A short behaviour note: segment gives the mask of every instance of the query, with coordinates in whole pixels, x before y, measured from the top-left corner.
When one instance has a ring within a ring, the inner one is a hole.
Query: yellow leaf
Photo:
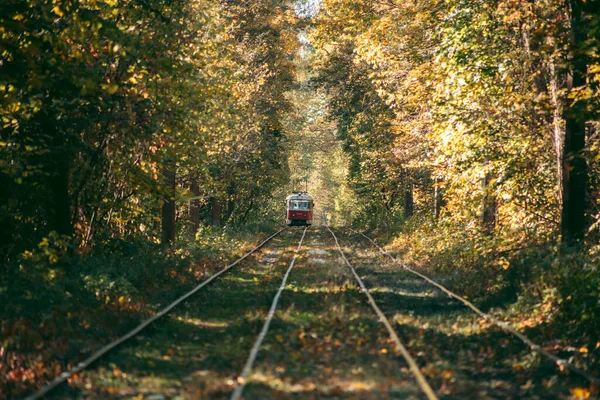
[[[102,83],[101,88],[105,91],[110,95],[116,93],[119,88],[118,85],[113,83],[114,84],[103,84]]]
[[[505,270],[507,270],[510,266],[510,261],[504,258],[500,258],[498,261],[498,265],[504,269]]]
[[[588,353],[588,348],[586,347],[581,347],[579,350],[580,353]]]
[[[591,393],[589,389],[585,388],[571,388],[570,391],[571,395],[574,396],[579,399],[585,399],[589,398]]]
[[[59,6],[55,6],[52,10],[54,13],[60,17],[62,17],[64,16],[64,12],[61,10]]]

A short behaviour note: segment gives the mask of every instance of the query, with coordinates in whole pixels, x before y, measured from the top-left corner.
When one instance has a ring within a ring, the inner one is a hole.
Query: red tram
[[[286,223],[289,225],[312,225],[314,202],[312,197],[306,193],[300,192],[295,192],[286,198]]]

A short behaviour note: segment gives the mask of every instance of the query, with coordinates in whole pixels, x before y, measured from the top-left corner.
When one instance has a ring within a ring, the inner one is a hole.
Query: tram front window
[[[309,208],[309,202],[307,201],[302,201],[292,200],[290,203],[290,209],[295,210],[308,210]]]

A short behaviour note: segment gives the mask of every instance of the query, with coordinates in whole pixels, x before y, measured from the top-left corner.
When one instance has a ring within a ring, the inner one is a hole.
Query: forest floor
[[[397,354],[387,332],[376,316],[341,257],[332,236],[325,228],[309,228],[267,334],[245,387],[243,399],[394,399],[424,399],[403,358]],[[50,398],[226,399],[230,396],[302,235],[301,227],[287,230],[262,249],[126,344],[105,357],[91,369],[72,378],[69,385],[61,387]],[[531,353],[523,343],[483,320],[472,312],[386,259],[364,239],[341,230],[339,237],[342,248],[386,316],[440,398],[447,399],[566,399],[593,398],[586,382],[557,368],[554,364]]]

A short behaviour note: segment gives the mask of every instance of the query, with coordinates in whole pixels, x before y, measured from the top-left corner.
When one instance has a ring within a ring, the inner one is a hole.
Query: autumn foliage
[[[227,254],[233,242],[219,242],[220,231],[211,231],[213,225],[231,230],[238,226],[273,222],[272,193],[287,182],[288,170],[282,117],[290,107],[284,93],[295,83],[293,59],[298,47],[294,28],[299,19],[290,7],[269,1],[21,0],[7,0],[0,5],[0,281],[0,296],[3,336],[0,352],[0,397],[17,395],[41,378],[55,376],[62,362],[45,363],[60,354],[64,363],[82,349],[64,345],[65,335],[76,335],[86,309],[115,307],[111,312],[128,316],[120,297],[139,303],[149,302],[145,294],[158,288],[146,286],[154,269],[160,278],[169,272],[140,263],[140,250],[161,258],[169,256],[155,244],[178,244],[178,251],[198,238],[202,251],[197,262],[211,264]],[[45,341],[57,334],[47,351],[34,356],[38,340],[26,339],[40,330]],[[130,268],[113,269],[107,257],[130,261]],[[41,325],[46,318],[66,327],[60,332]],[[137,304],[133,319],[140,318],[144,304]],[[193,266],[188,278],[200,269]],[[172,276],[162,282],[175,282]],[[210,243],[202,242],[213,235]]]
[[[405,260],[445,276],[454,288],[491,306],[517,300],[515,314],[530,315],[525,303],[550,304],[545,334],[556,337],[575,337],[587,346],[595,347],[599,339],[598,270],[600,143],[598,132],[599,89],[599,4],[595,1],[465,1],[461,0],[373,1],[324,0],[310,32],[311,42],[315,49],[313,82],[327,94],[329,115],[337,124],[337,134],[349,159],[348,181],[355,194],[355,224],[375,230],[392,242]]]
[[[0,6],[0,311],[3,341],[0,345],[0,397],[21,395],[90,350],[81,344],[90,337],[115,337],[121,332],[106,322],[118,314],[123,330],[153,310],[154,293],[166,296],[223,264],[226,254],[235,253],[282,220],[281,198],[295,182],[313,182],[319,221],[341,223],[372,231],[409,261],[445,277],[453,289],[492,305],[513,304],[508,316],[524,326],[540,308],[549,322],[541,334],[571,341],[585,350],[593,367],[600,361],[600,245],[600,18],[598,0],[336,0],[283,2],[270,0],[3,0]],[[47,349],[38,348],[40,342],[53,342]]]

